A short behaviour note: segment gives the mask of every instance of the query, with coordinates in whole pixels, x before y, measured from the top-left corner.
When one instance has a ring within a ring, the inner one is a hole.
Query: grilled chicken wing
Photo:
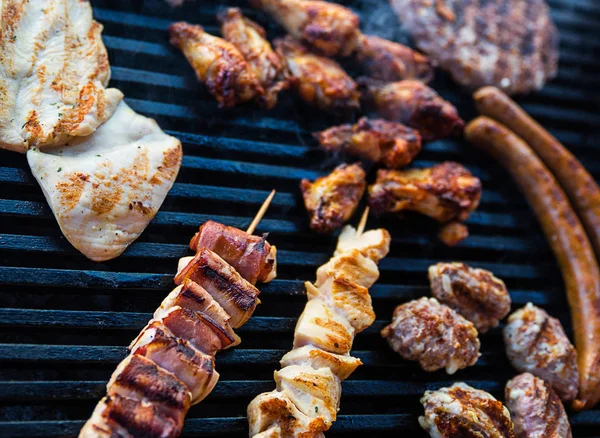
[[[119,90],[107,87],[110,76],[110,71],[106,49],[101,40],[102,25],[92,19],[92,9],[88,1],[72,0],[3,0],[0,5],[0,148],[25,153],[30,146],[63,146],[74,137],[90,135],[114,113],[123,96]]]
[[[272,48],[266,37],[264,29],[253,21],[243,16],[239,8],[230,8],[218,16],[222,24],[221,31],[224,38],[238,48],[252,69],[265,93],[258,97],[258,101],[268,109],[273,108],[277,102],[277,95],[281,91],[290,87],[287,69],[285,63]]]
[[[182,153],[180,141],[164,133],[153,120],[135,113],[122,101],[115,114],[91,135],[73,139],[68,146],[44,151],[32,147],[28,152],[27,158],[33,174],[40,185],[46,198],[63,233],[72,245],[93,261],[105,261],[117,257],[140,235],[157,212],[173,184],[181,165]]]
[[[306,47],[291,38],[278,39],[274,42],[277,51],[286,62],[289,70],[294,77],[293,84],[299,96],[308,103],[328,112],[345,112],[360,108],[360,95],[357,89],[357,85],[351,77],[344,71],[340,65],[331,59],[311,53]],[[319,3],[310,1],[306,3]]]
[[[440,97],[434,90],[423,83],[415,80],[405,80],[397,82],[386,83],[372,80],[367,78],[360,78],[359,83],[363,98],[367,104],[387,119],[406,124],[418,130],[424,140],[433,140],[453,135],[460,135],[464,127],[464,123],[454,106]]]
[[[394,42],[375,36],[361,35],[356,53],[357,60],[363,67],[366,71],[368,76],[374,79],[390,82],[401,81],[407,79],[415,79],[427,83],[433,78],[434,72],[433,67],[427,58],[422,54],[411,49],[401,44]]]
[[[221,107],[231,107],[237,104],[246,102],[264,94],[264,92],[254,71],[237,48],[229,42],[206,33],[202,27],[184,22],[178,22],[169,26],[170,42],[182,51],[195,71],[199,81],[205,84],[208,90],[216,99]]]
[[[340,5],[326,1],[310,0],[250,0],[251,5],[266,11],[286,29],[292,36],[309,44],[326,56],[345,56],[350,54],[355,50],[359,35],[359,17],[349,9]]]
[[[421,150],[421,138],[418,132],[400,123],[378,119],[370,119],[363,117],[354,125],[346,124],[332,127],[328,129],[314,134],[324,149],[330,152],[344,152],[362,159],[382,164],[386,167],[394,169],[407,166]]]
[[[376,183],[369,187],[369,204],[375,213],[398,213],[405,210],[415,211],[428,216],[442,223],[455,220],[464,221],[477,207],[479,203],[482,189],[480,180],[474,176],[460,164],[452,162],[446,162],[430,168],[422,169],[412,169],[404,171],[386,170],[378,170]]]
[[[358,366],[362,365],[360,359],[347,355],[343,355],[331,353],[311,345],[307,345],[293,350],[284,355],[280,361],[281,367],[288,367],[294,365],[306,365],[311,367],[316,370],[327,368],[331,370],[337,377],[341,381],[345,380]]]
[[[312,183],[306,179],[302,180],[300,186],[303,196],[305,205],[309,215],[311,229],[323,233],[329,233],[342,226],[354,213],[366,188],[365,173],[359,164],[349,165],[339,165],[330,175],[319,178]]]

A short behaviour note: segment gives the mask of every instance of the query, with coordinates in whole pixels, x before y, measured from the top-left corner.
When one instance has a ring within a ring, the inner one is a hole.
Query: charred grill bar
[[[133,339],[174,285],[172,281],[177,258],[191,254],[187,244],[198,225],[210,219],[245,229],[272,187],[279,192],[256,234],[271,232],[269,241],[278,247],[279,278],[261,288],[261,306],[239,332],[243,345],[218,357],[221,378],[211,396],[190,410],[183,434],[242,436],[247,429],[246,406],[258,393],[273,390],[272,371],[279,368],[278,361],[290,347],[295,322],[306,301],[302,282],[314,279],[314,270],[331,256],[336,239],[310,235],[297,185],[302,178],[313,180],[337,164],[317,144],[311,133],[344,122],[297,103],[290,93],[282,93],[276,110],[268,112],[251,106],[222,111],[197,81],[183,56],[168,43],[167,26],[182,19],[203,25],[209,33],[219,35],[216,13],[226,6],[239,6],[247,16],[264,25],[271,39],[279,34],[275,24],[243,1],[210,2],[198,0],[180,9],[170,9],[163,0],[131,1],[92,0],[96,19],[105,25],[104,38],[111,59],[113,84],[123,90],[132,109],[157,119],[161,126],[184,143],[184,159],[181,174],[163,207],[144,234],[117,260],[99,264],[85,260],[64,240],[22,156],[0,151],[0,409],[0,436],[75,436],[103,394],[110,375],[125,356],[127,343]],[[399,432],[422,437],[416,418],[423,411],[418,401],[425,389],[436,389],[464,376],[468,383],[501,398],[505,381],[516,374],[505,359],[499,328],[482,337],[482,359],[464,375],[424,374],[416,365],[397,358],[378,335],[397,304],[428,294],[427,266],[442,260],[460,260],[490,270],[506,281],[516,309],[531,301],[559,317],[569,332],[570,324],[558,269],[527,205],[506,173],[490,160],[459,141],[444,140],[425,144],[414,165],[424,168],[448,159],[460,162],[482,180],[484,189],[480,208],[467,221],[472,235],[453,250],[436,243],[437,226],[420,218],[370,220],[369,226],[389,228],[393,238],[390,255],[380,263],[382,277],[370,291],[377,316],[375,324],[357,337],[353,350],[364,364],[343,385],[343,407],[328,436],[397,436]],[[551,129],[583,162],[597,179],[600,173],[597,150],[600,109],[594,95],[600,84],[597,74],[600,40],[594,33],[600,23],[600,6],[592,0],[549,0],[561,38],[561,62],[558,77],[537,94],[520,100],[527,111]],[[390,8],[375,9],[373,0],[355,0],[351,5],[362,14],[363,30],[384,35],[395,21]],[[431,85],[456,106],[466,119],[471,118],[471,100],[440,73]],[[570,416],[575,437],[593,437],[600,427],[600,409]]]

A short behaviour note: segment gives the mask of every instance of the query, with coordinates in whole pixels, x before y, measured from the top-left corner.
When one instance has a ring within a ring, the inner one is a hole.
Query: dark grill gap
[[[85,260],[64,240],[22,156],[0,151],[0,436],[75,436],[104,391],[104,385],[131,340],[170,289],[177,258],[188,253],[187,242],[199,224],[210,218],[244,229],[272,187],[279,191],[258,232],[271,232],[270,240],[280,248],[280,278],[262,288],[263,304],[241,332],[242,346],[217,357],[221,379],[212,395],[190,411],[184,434],[210,436],[241,436],[246,433],[245,406],[259,392],[272,389],[272,372],[282,354],[290,348],[295,320],[303,307],[302,281],[313,279],[315,268],[329,257],[336,239],[309,234],[297,187],[299,179],[319,175],[335,163],[316,148],[310,133],[341,121],[313,112],[286,94],[275,111],[264,112],[252,106],[217,112],[215,103],[196,81],[184,58],[168,45],[166,27],[170,22],[185,19],[204,25],[210,33],[218,31],[214,15],[224,6],[242,6],[247,14],[265,24],[271,37],[279,29],[241,1],[197,1],[173,11],[161,0],[133,1],[92,0],[96,18],[105,25],[104,38],[111,60],[114,86],[121,88],[134,109],[157,119],[161,126],[184,141],[185,157],[181,175],[160,212],[141,238],[119,259],[101,265]],[[569,316],[556,264],[528,206],[502,168],[459,141],[442,140],[427,145],[415,164],[422,166],[449,159],[461,161],[485,182],[482,205],[469,221],[472,236],[457,249],[444,248],[435,240],[436,225],[410,216],[400,223],[392,219],[371,220],[370,226],[387,226],[394,236],[391,256],[383,261],[381,281],[371,290],[378,318],[375,324],[356,339],[355,351],[365,364],[344,386],[342,408],[330,436],[398,436],[423,436],[417,424],[422,392],[461,378],[500,397],[504,383],[513,373],[505,357],[499,329],[483,337],[483,356],[476,366],[450,378],[442,373],[427,374],[392,354],[377,334],[397,303],[427,294],[426,267],[435,261],[460,259],[494,271],[507,282],[516,307],[531,301],[546,308],[570,329]],[[598,78],[600,39],[594,32],[600,24],[600,5],[593,0],[550,0],[552,15],[561,32],[561,68],[557,79],[538,94],[521,100],[527,110],[573,150],[596,176],[600,176]],[[406,40],[384,0],[357,0],[348,3],[360,11],[367,30]],[[468,117],[473,114],[469,95],[457,89],[441,72],[433,85]],[[600,436],[599,408],[570,417],[576,437]]]

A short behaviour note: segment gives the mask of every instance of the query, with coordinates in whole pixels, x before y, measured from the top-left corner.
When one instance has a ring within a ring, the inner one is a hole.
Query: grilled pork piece
[[[253,285],[257,282],[268,282],[276,277],[276,247],[269,244],[266,240],[266,234],[261,237],[249,234],[241,230],[212,221],[206,221],[190,241],[190,249],[197,252],[200,248],[206,248],[214,252],[238,271],[241,276]]]
[[[378,170],[376,183],[369,187],[369,204],[376,214],[389,213],[399,213],[405,210],[415,211],[428,216],[442,223],[455,220],[462,221],[466,220],[471,212],[475,210],[479,204],[482,189],[480,180],[472,175],[468,170],[458,163],[446,162],[430,168],[422,169],[411,169],[403,171],[387,170]]]
[[[259,290],[240,276],[238,272],[214,252],[206,248],[200,248],[196,256],[175,277],[175,284],[181,284],[187,279],[194,281],[204,288],[220,305],[231,317],[230,323],[233,328],[238,328],[248,320],[260,302],[258,298]]]
[[[394,169],[407,166],[421,150],[421,138],[418,132],[400,123],[378,119],[370,119],[363,117],[354,125],[346,124],[332,127],[328,129],[314,134],[322,148],[330,152],[343,152],[371,162],[380,163],[386,167]]]
[[[327,368],[331,370],[337,377],[341,381],[345,380],[356,368],[362,364],[361,360],[348,355],[342,355],[331,353],[316,347],[307,344],[306,346],[294,349],[283,356],[280,362],[282,368],[288,367],[294,365],[304,365],[309,366],[316,370]]]
[[[394,42],[375,36],[361,35],[356,53],[357,60],[363,67],[370,78],[388,82],[393,82],[408,79],[414,79],[427,83],[433,79],[434,71],[433,67],[427,58],[423,55],[401,44]]]
[[[515,438],[513,424],[508,409],[487,392],[473,388],[461,381],[451,386],[434,391],[426,391],[421,400],[424,410],[424,416],[419,417],[420,426],[429,433],[431,437],[450,438],[454,437],[469,438]]]
[[[250,4],[267,12],[295,38],[309,44],[326,56],[345,56],[350,54],[355,50],[359,35],[359,17],[349,9],[340,5],[325,1],[311,0],[250,0]]]
[[[42,189],[48,203],[63,233],[70,243],[87,257],[95,261],[105,261],[117,257],[141,234],[157,212],[172,186],[180,168],[182,156],[181,143],[176,138],[166,135],[153,120],[135,113],[122,101],[113,116],[90,136],[73,138],[67,146],[43,151],[37,148],[31,148],[26,155],[32,172]]]
[[[572,433],[568,418],[561,400],[549,384],[529,373],[519,375],[507,382],[505,390],[505,401],[511,415],[514,426],[516,438],[572,438]]]
[[[302,180],[300,186],[303,196],[305,205],[309,215],[311,229],[321,233],[329,233],[342,226],[354,213],[366,189],[365,173],[359,164],[348,165],[344,164],[339,166],[331,173],[312,182],[306,179]]]
[[[1,97],[0,126],[0,148],[25,153],[29,147],[62,146],[76,137],[90,135],[114,113],[123,96],[119,90],[107,87],[110,75],[107,53],[101,39],[102,25],[92,19],[92,7],[88,1],[68,0],[3,0],[0,5],[0,93]]]
[[[500,0],[474,2],[462,0],[391,0],[390,2],[403,25],[412,35],[418,47],[444,69],[448,71],[459,84],[474,89],[487,85],[494,85],[502,88],[509,94],[529,92],[540,88],[557,74],[559,35],[549,15],[549,8],[544,0]]]
[[[336,257],[352,251],[356,249],[360,251],[362,255],[369,258],[376,263],[377,263],[388,254],[391,237],[388,231],[384,229],[376,229],[367,231],[358,236],[354,227],[347,225],[342,230],[338,238],[337,246],[334,255]]]
[[[471,323],[449,307],[439,303],[436,299],[424,297],[401,305],[394,310],[392,322],[381,331],[381,335],[387,340],[391,348],[405,359],[418,362],[423,369],[430,372],[445,368],[448,374],[453,374],[458,370],[475,364],[480,356],[479,352],[480,344],[477,331]]]
[[[464,123],[454,106],[439,96],[436,91],[419,81],[415,80],[406,80],[388,83],[376,81],[366,78],[359,78],[358,82],[360,87],[363,99],[368,106],[375,110],[386,119],[406,124],[418,130],[424,140],[428,141],[462,134]]]
[[[222,23],[221,32],[225,40],[235,45],[242,54],[252,69],[264,91],[257,99],[262,105],[269,109],[276,105],[278,92],[289,88],[289,80],[286,64],[274,51],[266,38],[266,34],[263,28],[253,21],[243,16],[239,8],[229,8],[223,13],[218,15],[218,19]]]
[[[440,263],[430,266],[428,272],[430,284],[433,296],[439,301],[454,309],[474,324],[479,333],[485,333],[491,328],[497,327],[500,321],[510,312],[511,300],[504,282],[496,277],[490,272],[485,270],[472,268],[465,264],[456,262],[452,263]]]
[[[289,70],[294,78],[293,84],[299,96],[307,103],[329,112],[347,112],[360,108],[360,95],[357,89],[357,85],[354,81],[342,68],[338,63],[331,59],[311,53],[306,47],[291,38],[276,39],[274,44],[278,53],[286,62]],[[307,1],[306,3],[320,3],[317,1]]]
[[[503,332],[507,356],[514,367],[520,372],[529,372],[543,379],[550,384],[563,401],[572,401],[577,394],[579,375],[575,349],[565,333],[559,320],[551,317],[543,310],[529,303],[525,307],[514,312],[509,318]]]
[[[170,42],[182,51],[193,68],[199,81],[205,84],[208,90],[216,99],[220,107],[232,107],[238,104],[246,102],[264,94],[263,90],[252,68],[237,48],[229,42],[206,33],[202,27],[184,22],[178,22],[169,26]]]

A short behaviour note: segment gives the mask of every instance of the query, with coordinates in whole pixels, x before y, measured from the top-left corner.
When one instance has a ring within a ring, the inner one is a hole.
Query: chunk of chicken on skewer
[[[347,355],[343,355],[331,353],[317,347],[310,345],[294,349],[283,356],[280,362],[282,368],[294,365],[307,365],[316,370],[323,368],[329,368],[337,377],[341,381],[345,380],[358,366],[362,365],[360,359]]]
[[[195,71],[199,81],[205,84],[208,90],[217,100],[220,107],[231,107],[249,101],[263,94],[263,90],[253,70],[238,49],[229,42],[206,33],[202,27],[184,22],[178,22],[169,26],[170,42],[182,51]]]
[[[360,33],[359,28],[360,18],[349,9],[340,5],[326,1],[310,0],[250,0],[251,5],[266,11],[294,37],[309,44],[326,56],[345,56],[351,54],[355,49]]]
[[[253,21],[243,16],[239,8],[230,8],[218,16],[222,24],[221,31],[224,38],[238,48],[252,69],[265,93],[257,98],[260,103],[269,109],[276,105],[278,92],[289,88],[289,76],[286,64],[272,48],[270,43],[266,38],[266,34],[263,28]]]

